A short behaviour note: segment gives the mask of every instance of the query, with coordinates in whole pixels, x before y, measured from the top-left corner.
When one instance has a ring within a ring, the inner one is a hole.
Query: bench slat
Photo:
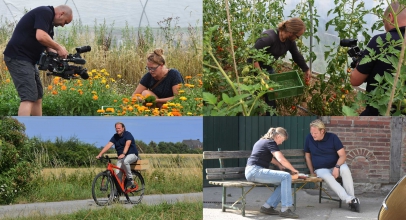
[[[232,174],[228,173],[230,174],[207,174],[206,177],[207,180],[212,180],[229,179],[245,179],[245,174],[243,173],[238,173]]]
[[[247,158],[251,155],[251,151],[204,151],[203,154],[203,159],[224,159],[241,158]]]
[[[206,168],[206,172],[207,174],[224,173],[244,173],[245,171],[245,167],[231,167],[227,168]]]

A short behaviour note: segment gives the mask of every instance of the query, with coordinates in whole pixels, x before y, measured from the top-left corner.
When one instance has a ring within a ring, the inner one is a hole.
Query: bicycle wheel
[[[92,186],[92,196],[97,205],[103,206],[111,204],[114,199],[115,199],[116,193],[114,185],[110,175],[108,171],[104,171],[96,175],[96,176],[93,181]]]
[[[132,204],[136,204],[140,203],[142,199],[144,194],[145,186],[144,180],[141,174],[137,171],[132,170],[133,180],[136,186],[138,186],[138,189],[132,192],[126,193],[125,195],[128,202]]]

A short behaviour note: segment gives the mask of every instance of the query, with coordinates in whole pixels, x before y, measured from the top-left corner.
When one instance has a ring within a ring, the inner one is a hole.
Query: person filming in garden
[[[135,183],[134,185],[130,164],[136,162],[138,159],[138,151],[136,147],[134,138],[130,132],[125,130],[125,125],[121,122],[115,123],[115,128],[116,132],[107,144],[103,148],[100,152],[96,157],[98,159],[114,145],[118,156],[117,165],[119,167],[126,171],[127,177],[127,184],[131,184],[131,188],[135,188]],[[121,179],[121,172],[117,168],[116,173]]]
[[[6,47],[4,53],[4,61],[9,71],[21,101],[18,111],[18,116],[42,116],[42,107],[43,87],[39,75],[39,71],[36,64],[39,60],[42,52],[46,51],[57,53],[60,58],[67,58],[68,52],[65,48],[54,40],[54,28],[59,26],[63,27],[71,22],[73,18],[72,9],[66,5],[61,5],[54,8],[53,6],[41,6],[33,9],[24,15],[17,24],[11,38]]]
[[[270,215],[278,215],[287,218],[298,218],[299,216],[290,210],[292,203],[292,188],[291,190],[292,175],[296,175],[298,178],[299,171],[295,169],[287,159],[282,154],[278,146],[282,144],[288,137],[287,131],[281,127],[270,128],[267,133],[254,144],[251,155],[248,159],[245,171],[246,180],[254,182],[277,184],[279,185],[260,209],[260,212]],[[279,167],[280,171],[269,169],[270,162]],[[281,204],[281,212],[277,211],[276,208],[280,202]],[[288,169],[293,173],[290,173],[283,171],[286,167]]]
[[[304,150],[306,162],[311,174],[315,174],[324,180],[328,185],[339,197],[343,201],[349,204],[351,210],[359,212],[360,210],[360,200],[354,196],[354,192],[353,181],[350,169],[346,163],[346,153],[340,139],[333,133],[327,132],[324,123],[318,119],[310,122],[310,134],[308,134],[305,140]],[[335,180],[340,176],[342,177],[343,187]]]
[[[141,100],[147,96],[154,96],[157,107],[161,107],[166,102],[173,99],[174,95],[178,94],[179,84],[184,83],[183,79],[179,71],[175,69],[170,69],[165,66],[165,58],[163,54],[163,49],[156,49],[148,55],[147,60],[146,70],[148,71],[142,78],[136,89],[133,94],[133,98],[137,97],[137,94],[143,96],[137,99]]]
[[[304,33],[306,29],[304,22],[299,18],[290,18],[290,19],[280,22],[277,29],[271,29],[267,30],[262,33],[264,36],[257,39],[254,48],[257,49],[262,49],[266,48],[266,53],[272,56],[276,60],[280,57],[285,55],[288,51],[291,53],[293,60],[302,70],[305,74],[306,82],[310,79],[311,74],[310,69],[307,65],[303,56],[298,49],[295,41],[299,39]],[[269,65],[264,64],[263,62],[253,60],[254,67],[261,69],[271,74],[275,73],[273,67]],[[268,105],[276,109],[276,104],[275,100],[269,100],[267,96],[265,96],[265,100]]]
[[[389,33],[391,37],[390,37],[389,41],[397,41],[401,38],[395,27],[395,22],[399,25],[400,32],[404,35],[406,23],[406,13],[405,6],[400,4],[399,2],[392,2],[387,8],[384,13],[383,19],[384,27],[387,33],[379,34],[371,38],[367,46],[371,50],[375,51],[375,55],[380,55],[383,48],[379,48],[377,40],[379,38],[383,41],[384,48],[389,47],[385,43],[389,43],[387,37],[386,39],[386,34]],[[353,86],[359,86],[366,81],[366,92],[371,93],[376,87],[377,82],[375,78],[378,75],[383,76],[385,72],[391,73],[394,71],[394,67],[390,64],[382,61],[378,59],[371,59],[370,62],[359,64],[352,70],[350,77],[350,81]],[[364,116],[377,116],[381,115],[378,110],[378,109],[372,106],[367,103],[365,110],[359,115]],[[371,58],[364,58],[371,53],[367,49],[363,51],[363,55],[360,60]],[[391,6],[396,14],[398,12],[396,21],[394,15],[390,8]],[[400,46],[396,48],[400,51],[401,50]]]

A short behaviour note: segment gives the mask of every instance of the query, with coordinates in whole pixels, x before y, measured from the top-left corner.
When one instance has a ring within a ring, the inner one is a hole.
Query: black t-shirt
[[[136,154],[138,157],[138,151],[136,147],[134,138],[130,132],[126,131],[124,131],[122,136],[120,137],[117,133],[113,135],[113,136],[110,140],[114,145],[117,152],[117,155],[121,155],[122,154],[125,147],[125,144],[127,140],[131,140],[131,142],[130,146],[126,155],[131,154]]]
[[[284,42],[280,41],[279,35],[277,31],[271,29],[263,32],[262,34],[265,35],[257,40],[254,46],[254,48],[258,49],[262,49],[267,47],[266,52],[271,55],[277,60],[280,57],[284,55],[289,51],[290,52],[295,63],[301,68],[303,72],[307,71],[309,68],[306,63],[302,55],[298,49],[295,41],[288,40],[288,39]],[[261,62],[259,62],[261,69],[270,69],[270,67],[265,65]]]
[[[371,92],[376,86],[370,85],[376,83],[376,80],[373,78],[378,74],[382,76],[383,76],[385,71],[393,70],[394,69],[392,65],[381,61],[379,60],[374,60],[374,61],[360,65],[359,64],[356,68],[360,73],[365,74],[369,74],[366,80],[367,84],[366,90],[367,92]],[[379,48],[377,42],[377,38],[380,37],[385,44],[387,42],[386,37],[386,33],[385,33],[374,36],[371,40],[370,40],[367,46],[367,47],[372,49],[377,53],[375,54],[380,54]],[[392,35],[390,40],[399,40],[400,38],[398,34],[396,29],[393,29],[388,32]],[[362,59],[364,56],[369,54],[368,50],[364,50]],[[401,27],[400,30],[401,33],[404,33],[405,29],[405,27]],[[401,47],[398,47],[398,48],[400,52]]]
[[[356,69],[363,74],[369,74],[366,80],[367,85],[366,87],[366,91],[369,92],[373,91],[377,86],[371,85],[378,82],[374,79],[376,75],[383,76],[385,71],[390,73],[395,68],[390,64],[377,60],[379,59],[361,65],[357,65]],[[377,38],[380,37],[385,44],[387,42],[386,37],[386,33],[385,33],[374,36],[369,42],[367,47],[373,49],[377,55],[381,53],[377,43]],[[360,115],[378,116],[380,115],[378,109],[368,105],[365,111]],[[398,34],[396,29],[393,29],[388,32],[392,35],[390,40],[399,40],[400,38]],[[406,27],[400,27],[400,33],[404,33]],[[364,50],[362,59],[364,56],[369,54],[368,50]],[[399,47],[396,48],[400,51],[402,49]]]
[[[279,147],[278,146],[274,140],[266,139],[259,139],[254,145],[250,156],[247,161],[247,166],[254,165],[260,166],[268,169],[270,165],[271,160],[272,162],[273,155],[272,153],[276,151],[280,151]]]
[[[53,24],[53,20],[55,16],[54,8],[51,6],[40,6],[30,11],[22,17],[16,26],[12,36],[5,49],[4,54],[9,57],[15,59],[24,60],[30,62],[34,64],[39,60],[41,54],[46,48],[36,38],[36,32],[38,28],[44,31],[49,34],[52,39],[54,35]]]
[[[174,96],[172,88],[174,86],[184,82],[182,77],[179,71],[175,69],[170,69],[166,76],[161,83],[152,90],[152,92],[160,98],[166,98]],[[151,75],[149,72],[143,76],[140,82],[140,84],[144,86],[149,89],[153,87],[159,80],[155,80]]]

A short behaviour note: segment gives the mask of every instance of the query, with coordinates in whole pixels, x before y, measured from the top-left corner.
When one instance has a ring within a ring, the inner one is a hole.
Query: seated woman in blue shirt
[[[141,94],[144,98],[150,95],[155,96],[157,105],[157,107],[161,107],[165,103],[170,100],[174,98],[174,95],[178,94],[179,84],[184,82],[182,77],[179,71],[175,69],[170,69],[165,66],[165,59],[163,55],[163,49],[155,49],[154,52],[149,54],[147,58],[147,64],[146,68],[148,72],[142,78],[139,84],[133,94],[133,98],[137,94]]]

